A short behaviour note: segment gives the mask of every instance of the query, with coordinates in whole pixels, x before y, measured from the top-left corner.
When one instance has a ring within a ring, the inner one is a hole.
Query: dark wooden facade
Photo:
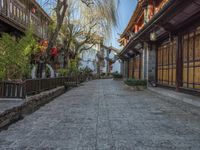
[[[163,1],[161,9],[141,28],[130,37],[130,36],[128,42],[125,41],[124,49],[121,53],[121,57],[129,60],[130,63],[131,58],[129,54],[130,50],[137,51],[135,47],[139,42],[147,43],[149,45],[147,47],[143,47],[143,52],[148,51],[148,56],[144,59],[146,59],[147,66],[143,60],[143,65],[146,65],[146,70],[147,78],[148,80],[148,75],[150,68],[147,67],[152,63],[151,59],[156,59],[155,64],[156,67],[155,72],[155,78],[158,85],[173,87],[177,89],[178,91],[184,89],[182,90],[195,91],[200,92],[200,0],[179,0],[181,1],[173,0],[169,0],[167,1]],[[150,53],[155,50],[156,56],[150,55]],[[122,35],[129,35],[131,35],[127,32]],[[156,47],[153,50],[152,47]]]
[[[172,14],[165,14],[166,17],[163,16],[161,26],[166,30],[158,36],[156,44],[157,44],[157,80],[158,84],[176,87],[177,90],[185,89],[193,91],[200,91],[200,20],[199,22],[200,16],[200,0],[194,0],[192,1],[186,1],[181,3],[183,4],[174,3],[174,7],[177,7],[176,11],[171,10]],[[165,43],[166,40],[169,43]]]
[[[8,32],[23,33],[26,29],[32,25],[35,33],[39,38],[47,38],[48,35],[47,34],[48,27],[51,20],[49,16],[47,14],[40,6],[35,0],[0,0],[0,32]]]

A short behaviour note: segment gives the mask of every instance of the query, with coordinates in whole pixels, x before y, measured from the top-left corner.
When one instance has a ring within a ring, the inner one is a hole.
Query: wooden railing
[[[7,2],[7,17],[8,17],[14,21],[15,22],[16,22],[21,26],[25,28],[26,28],[27,24],[28,26],[29,20],[29,16],[26,9],[26,6],[20,3],[19,1],[15,0],[10,0],[8,1]]]
[[[12,22],[18,26],[23,29],[28,29],[26,28],[30,26],[30,24],[32,24],[35,30],[35,34],[42,38],[46,38],[47,36],[46,29],[47,31],[47,20],[45,20],[41,19],[46,17],[42,16],[39,17],[33,14],[30,9],[29,6],[27,6],[23,4],[18,0],[0,0],[0,17],[1,15],[8,19]],[[43,25],[42,23],[43,21]]]
[[[10,82],[0,82],[0,97],[3,98],[23,98],[25,94],[24,91],[24,83]]]
[[[54,78],[42,79],[26,80],[22,82],[12,82],[6,81],[0,82],[0,98],[24,98],[29,95],[33,95],[44,91],[49,90],[56,88],[65,84],[65,82],[83,82],[87,79],[85,78],[87,77],[81,76],[77,77],[70,77]]]
[[[43,33],[41,21],[38,17],[33,14],[31,14],[31,24],[33,25],[34,31],[35,33],[41,37],[42,37]]]
[[[5,4],[7,4],[6,0],[0,0],[0,12],[2,15],[6,15],[7,13],[7,5]]]

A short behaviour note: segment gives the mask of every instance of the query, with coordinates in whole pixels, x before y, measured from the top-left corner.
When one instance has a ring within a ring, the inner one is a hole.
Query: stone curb
[[[38,109],[42,106],[53,100],[54,98],[59,96],[64,93],[66,92],[64,85],[63,87],[59,87],[55,89],[49,91],[43,92],[37,95],[31,96],[26,98],[26,100],[20,105],[7,110],[1,113],[0,114],[0,130],[5,128],[9,126],[11,124],[21,119],[25,116],[32,113]]]
[[[200,107],[200,102],[199,97],[187,94],[175,92],[175,91],[166,90],[164,91],[165,90],[162,91],[157,88],[148,88],[149,91],[150,89],[150,91],[158,94],[158,96],[163,98],[164,97],[162,96],[167,97],[174,99],[179,100],[192,105],[198,107]]]
[[[200,110],[199,112],[200,104],[200,98],[198,96],[188,95],[190,94],[181,93],[166,89],[155,87],[157,88],[148,87],[147,92],[155,94],[158,98],[165,100],[174,105],[176,105],[182,109],[186,111],[190,110],[189,111],[196,115],[200,115]]]

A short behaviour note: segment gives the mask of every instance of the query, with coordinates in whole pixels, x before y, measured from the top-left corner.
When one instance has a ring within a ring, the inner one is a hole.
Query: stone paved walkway
[[[200,150],[200,116],[194,111],[200,111],[199,109],[184,103],[178,104],[158,98],[157,96],[147,91],[135,92],[124,90],[124,87],[122,83],[118,81],[106,80],[95,80],[87,83],[83,86],[74,89],[59,97],[32,114],[26,117],[22,120],[10,126],[7,130],[0,132],[0,149],[14,149],[21,150],[25,149],[52,150],[56,149],[61,150],[177,150]]]

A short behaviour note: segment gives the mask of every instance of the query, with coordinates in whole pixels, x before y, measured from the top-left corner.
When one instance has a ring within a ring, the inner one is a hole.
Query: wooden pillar
[[[179,33],[176,39],[177,48],[176,49],[176,67],[177,65],[176,70],[176,91],[179,91],[181,86],[182,86],[182,80],[183,82],[182,78],[183,78],[182,72],[183,74],[183,70],[182,55],[182,35],[180,34]]]
[[[8,0],[6,1],[7,5],[6,8],[7,12],[7,16],[10,17],[10,0]],[[4,2],[5,2],[5,1],[4,0]]]
[[[139,79],[141,79],[141,71],[142,67],[141,69],[142,65],[141,67],[141,59],[142,61],[141,57],[142,59],[141,54],[139,54]]]
[[[134,77],[134,58],[131,58],[132,66],[132,80]]]
[[[155,48],[156,58],[156,62],[155,75],[155,80],[157,84],[158,82],[158,46],[155,42]]]
[[[129,74],[130,66],[130,60],[128,58],[127,65],[127,78],[129,78]]]
[[[133,68],[132,75],[133,80],[135,77],[135,64],[134,66],[135,60],[134,61],[135,57],[134,58],[133,56],[132,61]]]

